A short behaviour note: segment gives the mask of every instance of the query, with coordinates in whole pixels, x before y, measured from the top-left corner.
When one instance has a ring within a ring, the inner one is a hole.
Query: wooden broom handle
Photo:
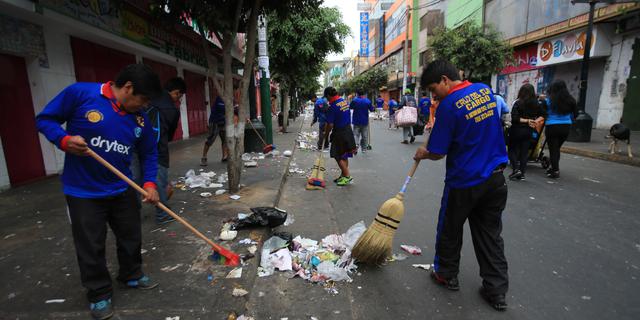
[[[88,155],[95,159],[121,179],[125,181],[129,185],[141,194],[146,197],[147,196],[147,192],[137,184],[130,179],[120,171],[100,156],[93,151],[94,150],[88,149]],[[211,246],[217,251],[219,251],[223,248],[216,244],[200,232],[185,220],[175,213],[170,209],[160,202],[155,205],[157,206],[175,219],[186,227],[197,236],[206,242]]]
[[[420,160],[415,160],[413,165],[409,172],[401,189],[400,194],[405,194],[406,190],[420,163]],[[427,145],[429,141],[430,136],[429,134],[429,138],[425,139],[425,141],[421,146],[421,147],[426,148]]]

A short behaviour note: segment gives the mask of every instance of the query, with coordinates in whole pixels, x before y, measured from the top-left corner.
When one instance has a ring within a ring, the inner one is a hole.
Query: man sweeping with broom
[[[420,147],[413,158],[417,161],[423,159],[437,160],[447,157],[445,184],[437,226],[434,266],[431,276],[433,280],[451,290],[459,290],[458,276],[464,224],[468,218],[475,252],[483,281],[480,294],[497,311],[505,311],[507,307],[505,297],[508,287],[507,263],[504,253],[504,244],[501,236],[502,226],[501,216],[507,202],[507,187],[503,173],[507,163],[507,155],[502,130],[500,118],[496,109],[496,101],[489,87],[483,84],[476,84],[461,80],[457,68],[447,61],[438,60],[429,64],[422,73],[421,86],[428,89],[442,100],[436,112],[436,121],[426,148]]]
[[[331,134],[331,143],[330,156],[335,159],[341,171],[341,176],[333,181],[339,186],[346,186],[352,183],[353,179],[350,175],[348,165],[348,159],[354,156],[357,152],[357,148],[351,125],[351,118],[349,106],[343,98],[339,96],[336,89],[332,87],[327,87],[324,91],[324,95],[330,104],[330,107],[327,113],[326,124],[324,133],[325,139]]]

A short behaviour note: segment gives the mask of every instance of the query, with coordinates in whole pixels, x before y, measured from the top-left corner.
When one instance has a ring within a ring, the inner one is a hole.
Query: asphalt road
[[[461,291],[451,292],[432,283],[427,272],[410,266],[419,263],[432,263],[434,251],[436,222],[443,188],[445,161],[423,161],[405,197],[405,215],[395,238],[394,252],[401,252],[400,244],[413,244],[422,248],[423,254],[380,267],[360,267],[361,275],[355,276],[353,283],[340,285],[340,295],[332,296],[298,279],[286,281],[271,278],[257,279],[256,291],[274,289],[280,293],[264,298],[252,298],[249,307],[259,318],[308,318],[315,315],[322,319],[629,319],[640,319],[639,279],[640,275],[640,223],[637,192],[640,168],[563,154],[561,161],[561,180],[549,180],[539,164],[530,163],[526,181],[510,182],[507,208],[503,214],[505,249],[509,265],[510,289],[507,298],[509,309],[504,313],[498,313],[485,304],[478,293],[481,282],[468,227],[465,231],[460,273]],[[304,191],[304,177],[289,177],[280,204],[296,214],[296,223],[286,230],[317,239],[329,233],[342,232],[361,219],[369,223],[382,203],[398,191],[412,163],[412,156],[424,137],[419,137],[413,145],[401,145],[401,130],[387,130],[386,121],[373,121],[372,152],[354,157],[350,166],[356,183],[342,189],[330,182],[337,174],[335,162],[328,160],[327,190],[321,191]],[[299,167],[310,166],[315,155],[298,149],[294,156]]]

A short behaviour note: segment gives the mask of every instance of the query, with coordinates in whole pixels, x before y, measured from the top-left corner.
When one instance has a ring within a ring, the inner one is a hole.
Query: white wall
[[[4,159],[4,154],[2,142],[1,137],[0,139],[0,190],[4,190],[10,186],[10,182],[5,158]]]
[[[597,128],[604,129],[608,129],[614,124],[618,123],[623,114],[624,104],[624,98],[626,94],[626,82],[630,73],[630,64],[633,54],[633,50],[632,46],[638,37],[637,35],[631,35],[627,36],[617,36],[612,39],[612,52],[606,62],[602,90],[599,101],[600,105],[597,116]]]

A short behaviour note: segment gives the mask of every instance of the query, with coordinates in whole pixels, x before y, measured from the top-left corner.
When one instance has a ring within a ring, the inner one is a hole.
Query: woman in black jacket
[[[530,143],[533,131],[537,124],[543,121],[546,116],[546,112],[538,100],[536,96],[534,87],[530,84],[525,84],[519,89],[518,98],[511,111],[512,125],[509,131],[509,156],[513,171],[508,177],[512,180],[524,180],[529,151]]]

